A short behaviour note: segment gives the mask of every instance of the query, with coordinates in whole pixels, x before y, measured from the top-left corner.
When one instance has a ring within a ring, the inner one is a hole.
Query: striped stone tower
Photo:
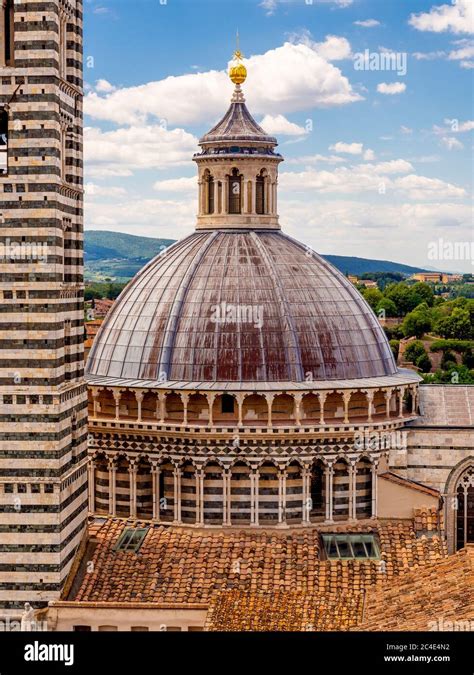
[[[0,615],[20,614],[26,601],[39,608],[59,595],[85,530],[87,514],[87,397],[83,374],[83,232],[82,153],[82,0],[0,0]]]

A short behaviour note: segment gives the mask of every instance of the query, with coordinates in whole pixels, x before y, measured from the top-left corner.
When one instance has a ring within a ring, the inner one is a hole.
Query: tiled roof
[[[474,427],[474,385],[422,385],[419,390],[420,394],[420,407],[423,415],[409,425],[411,426],[467,426]]]
[[[107,519],[102,525],[95,525],[95,550],[88,552],[88,559],[93,561],[93,570],[74,583],[75,593],[67,599],[85,602],[172,603],[210,603],[216,625],[223,626],[223,617],[228,616],[229,630],[240,623],[230,609],[234,600],[242,609],[247,605],[257,608],[256,625],[263,625],[264,608],[279,599],[293,607],[294,623],[310,621],[316,626],[338,629],[346,628],[359,618],[360,593],[369,587],[380,588],[398,575],[410,569],[436,562],[446,556],[445,545],[436,533],[432,536],[417,536],[412,521],[383,521],[376,524],[372,522],[283,531],[253,531],[193,530],[186,528],[155,526],[150,528],[138,553],[113,550],[124,528],[132,525],[121,519]],[[324,532],[373,532],[378,535],[382,560],[321,560],[320,534]],[[435,511],[425,513],[425,528],[434,527],[437,515]],[[331,608],[327,620],[320,614],[326,606]],[[146,526],[147,523],[134,522],[133,526]],[[298,611],[299,599],[306,598]]]
[[[474,626],[474,544],[467,547],[446,559],[401,576],[390,585],[376,591],[369,591],[366,604],[365,621],[355,630],[416,631],[439,630],[462,630],[462,628],[453,628],[449,622],[458,621],[470,621],[472,630]]]
[[[206,621],[205,630],[210,631],[313,631],[346,630],[355,625],[362,618],[363,598],[362,593],[342,594],[337,596],[286,591],[262,594],[246,592],[238,590],[220,592],[211,602]]]

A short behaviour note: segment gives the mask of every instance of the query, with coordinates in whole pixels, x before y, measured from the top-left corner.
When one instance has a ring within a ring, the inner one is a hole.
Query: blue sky
[[[249,75],[243,89],[251,112],[267,131],[277,136],[286,161],[280,166],[279,209],[283,229],[320,252],[395,260],[415,265],[469,272],[474,267],[465,252],[450,258],[453,245],[472,242],[472,161],[474,44],[471,0],[444,3],[426,0],[220,0],[85,0],[86,228],[112,230],[157,237],[183,237],[194,229],[196,206],[195,166],[191,159],[199,138],[225,113],[233,89],[225,73],[233,51],[237,28]]]

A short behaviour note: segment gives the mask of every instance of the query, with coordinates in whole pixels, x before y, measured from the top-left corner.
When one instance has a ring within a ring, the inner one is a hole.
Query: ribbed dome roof
[[[204,146],[221,142],[229,143],[230,142],[254,141],[277,146],[277,138],[268,135],[257,123],[249,112],[240,89],[237,85],[231,104],[223,118],[207,133],[200,139],[199,144]]]
[[[185,382],[304,382],[310,372],[313,380],[341,380],[395,375],[397,370],[387,339],[372,311],[349,281],[319,255],[308,253],[304,246],[278,231],[204,231],[196,232],[172,246],[148,264],[125,289],[107,317],[94,342],[87,366],[87,375],[148,380],[161,379]],[[228,318],[224,322],[214,320],[218,312]]]

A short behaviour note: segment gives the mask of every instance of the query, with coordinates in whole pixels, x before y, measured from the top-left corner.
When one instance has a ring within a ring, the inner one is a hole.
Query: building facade
[[[46,2],[2,0],[0,7],[0,379],[1,408],[0,427],[0,613],[18,614],[27,601],[38,607],[59,596],[85,529],[87,513],[87,396],[83,373],[83,283],[82,88],[82,0],[50,0]]]

